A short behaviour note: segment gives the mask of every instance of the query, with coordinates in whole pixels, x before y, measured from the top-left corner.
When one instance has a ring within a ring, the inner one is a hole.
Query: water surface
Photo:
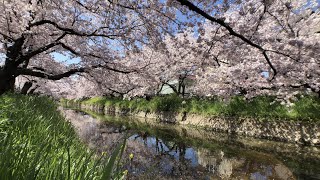
[[[223,133],[219,133],[208,130],[191,127],[160,123],[153,120],[149,120],[130,117],[116,117],[100,115],[90,112],[86,112],[75,110],[66,109],[61,110],[74,126],[81,139],[91,148],[96,150],[99,153],[109,153],[115,148],[122,138],[127,138],[127,146],[123,158],[123,167],[128,170],[128,179],[251,179],[256,180],[279,179],[285,180],[290,179],[320,179],[320,149],[316,147],[305,147],[293,144],[276,142],[231,136]],[[133,159],[129,158],[130,154],[133,154]]]

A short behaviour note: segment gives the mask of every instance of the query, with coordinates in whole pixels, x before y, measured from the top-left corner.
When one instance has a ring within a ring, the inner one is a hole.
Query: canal
[[[105,153],[110,154],[115,147],[121,142],[123,138],[127,138],[125,152],[122,157],[122,161],[121,165],[123,169],[128,171],[128,179],[251,179],[256,180],[279,179],[283,180],[292,179],[320,179],[320,148],[258,139],[234,136],[201,128],[160,123],[152,119],[145,119],[132,117],[108,116],[91,112],[60,108],[62,112],[75,128],[79,136],[82,140],[90,148],[101,154]]]

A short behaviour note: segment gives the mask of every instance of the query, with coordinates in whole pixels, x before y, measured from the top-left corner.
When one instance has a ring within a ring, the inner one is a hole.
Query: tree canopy
[[[4,64],[0,70],[0,93],[12,90],[18,76],[26,81],[31,79],[37,81],[39,91],[79,97],[84,96],[115,94],[131,96],[156,95],[165,83],[179,94],[187,79],[191,81],[188,93],[201,96],[243,94],[249,97],[264,94],[289,97],[302,91],[311,91],[319,93],[320,23],[319,0],[302,0],[298,1],[284,0],[189,0],[155,0],[151,1],[147,0],[66,0],[5,0],[0,6],[0,43],[0,53],[4,55]],[[53,57],[53,53],[63,54],[79,59],[79,63],[69,65],[59,62]],[[179,80],[177,85],[169,84],[173,80]],[[78,75],[67,79],[74,74]]]

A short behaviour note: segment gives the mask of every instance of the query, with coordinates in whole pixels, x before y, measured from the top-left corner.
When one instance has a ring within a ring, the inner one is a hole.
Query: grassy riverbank
[[[64,120],[64,119],[57,110],[57,107],[53,101],[45,97],[34,97],[12,94],[0,96],[0,179],[4,180],[7,179],[63,179],[110,179],[117,156],[122,149],[120,144],[110,158],[106,158],[105,155],[101,156],[88,149],[78,138],[70,123]]]
[[[284,120],[320,121],[320,99],[312,96],[304,96],[297,97],[297,99],[292,106],[288,107],[275,100],[275,98],[263,96],[254,98],[250,100],[246,100],[242,97],[234,97],[229,101],[223,101],[218,98],[208,99],[193,98],[185,100],[173,95],[168,95],[170,96],[155,97],[148,101],[148,100],[141,98],[137,98],[130,100],[123,100],[115,98],[100,97],[96,97],[84,100],[72,101],[68,101],[71,103],[80,103],[89,105],[112,106],[123,108],[130,108],[131,111],[147,111],[151,112],[164,111],[168,111],[185,112],[202,115],[209,116],[232,117],[245,117],[273,120],[279,119]],[[67,100],[63,100],[65,103]]]

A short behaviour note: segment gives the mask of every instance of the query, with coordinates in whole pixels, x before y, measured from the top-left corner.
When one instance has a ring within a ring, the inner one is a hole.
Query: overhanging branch
[[[68,77],[77,73],[82,73],[98,68],[103,68],[112,71],[120,73],[128,74],[135,71],[129,71],[121,70],[110,67],[106,65],[97,65],[95,66],[83,68],[77,68],[71,69],[63,73],[59,74],[50,74],[44,71],[36,70],[33,69],[40,69],[38,68],[29,69],[25,68],[18,68],[16,72],[16,76],[21,75],[27,75],[42,78],[52,80],[59,80],[63,78]]]
[[[292,84],[288,86],[291,88],[299,89],[298,88],[310,89],[312,92],[319,93],[319,90],[317,88],[313,87],[308,83],[303,83],[305,84],[294,84],[296,85]]]
[[[94,32],[88,33],[80,32],[74,29],[70,28],[63,27],[59,25],[55,22],[48,20],[42,20],[35,22],[31,24],[30,23],[30,27],[40,26],[41,25],[48,24],[52,25],[56,28],[66,33],[67,34],[79,36],[88,37],[105,37],[111,39],[115,39],[112,37],[116,37],[120,36],[116,34],[111,34],[97,33],[99,29],[92,31]]]
[[[180,4],[186,6],[192,11],[193,11],[207,19],[220,25],[227,29],[230,35],[234,36],[240,39],[251,46],[260,50],[273,72],[273,78],[272,76],[271,81],[277,73],[276,69],[275,69],[266,53],[265,49],[261,46],[253,42],[247,38],[240,34],[234,31],[232,27],[231,27],[221,19],[218,19],[210,15],[199,8],[189,1],[187,0],[177,0]]]

